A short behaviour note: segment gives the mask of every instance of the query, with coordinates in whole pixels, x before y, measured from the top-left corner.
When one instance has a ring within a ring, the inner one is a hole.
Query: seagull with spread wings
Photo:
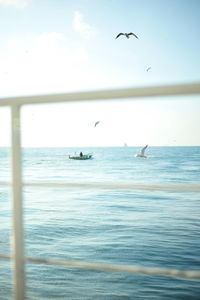
[[[146,146],[141,149],[140,154],[139,152],[136,156],[135,154],[136,157],[141,157],[145,158],[148,156],[145,156],[145,151],[148,146],[147,144]]]
[[[132,34],[135,38],[139,39],[138,38],[138,36],[132,32],[128,33],[120,33],[116,36],[115,40],[116,39],[122,35],[124,35],[128,40]]]

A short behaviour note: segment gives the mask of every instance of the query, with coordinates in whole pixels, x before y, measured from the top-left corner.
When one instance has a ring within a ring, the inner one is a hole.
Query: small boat
[[[80,160],[84,160],[91,159],[93,155],[90,153],[89,154],[85,154],[81,156],[70,156],[69,154],[69,159]]]

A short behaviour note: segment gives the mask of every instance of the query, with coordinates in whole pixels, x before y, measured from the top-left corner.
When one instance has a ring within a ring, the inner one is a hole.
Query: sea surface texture
[[[76,188],[36,187],[26,186],[23,191],[25,236],[26,255],[30,257],[43,258],[50,258],[60,260],[72,260],[125,265],[138,265],[148,267],[169,268],[185,270],[200,270],[200,195],[196,192],[166,191],[155,191],[113,190],[98,188],[90,188],[84,189]],[[133,155],[139,152],[139,147],[118,147],[114,148],[31,148],[23,149],[23,182],[100,183],[115,183],[118,187],[123,183],[146,184],[182,184],[186,186],[199,183],[200,177],[200,147],[148,147],[147,152],[147,158],[137,158]],[[26,274],[27,299],[34,300],[59,299],[94,299],[98,300],[131,299],[156,299],[167,300],[176,299],[181,300],[200,299],[200,281],[137,274],[95,271],[40,264],[26,263]],[[9,188],[5,186],[0,186],[0,253],[9,255],[10,250],[11,212],[11,194]],[[0,260],[0,300],[13,299],[12,292],[12,268],[9,261]],[[6,182],[10,181],[10,170],[9,151],[5,148],[0,148],[0,181]],[[93,152],[93,160],[68,160],[68,154],[74,154],[74,151],[86,153]]]

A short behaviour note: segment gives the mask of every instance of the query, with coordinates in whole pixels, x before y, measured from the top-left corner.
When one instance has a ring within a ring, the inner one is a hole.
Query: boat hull
[[[87,160],[92,158],[92,154],[86,154],[88,155],[78,156],[69,156],[69,159],[80,160]]]

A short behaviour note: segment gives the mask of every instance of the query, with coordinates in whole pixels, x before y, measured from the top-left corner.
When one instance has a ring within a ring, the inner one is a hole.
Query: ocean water
[[[24,214],[26,255],[31,257],[79,260],[107,263],[196,270],[200,270],[200,194],[193,192],[180,192],[115,190],[62,188],[26,187],[24,191]],[[28,148],[23,150],[23,177],[25,182],[47,181],[52,182],[122,183],[171,184],[199,184],[200,174],[200,147],[149,147],[147,152],[148,158],[142,159],[133,157],[140,149],[136,147],[117,147],[115,148],[85,148],[81,149],[65,148]],[[27,263],[26,268],[27,299],[33,300],[56,299],[153,299],[200,299],[200,281],[134,274],[81,270],[77,268],[70,268]],[[11,226],[10,199],[10,190],[6,187],[0,187],[0,253],[8,254],[10,250],[10,230]],[[0,300],[12,299],[11,269],[10,262],[0,260]],[[8,181],[10,176],[8,148],[0,148],[0,181]],[[83,153],[94,152],[93,160],[79,161],[67,159],[68,155],[82,150]]]

